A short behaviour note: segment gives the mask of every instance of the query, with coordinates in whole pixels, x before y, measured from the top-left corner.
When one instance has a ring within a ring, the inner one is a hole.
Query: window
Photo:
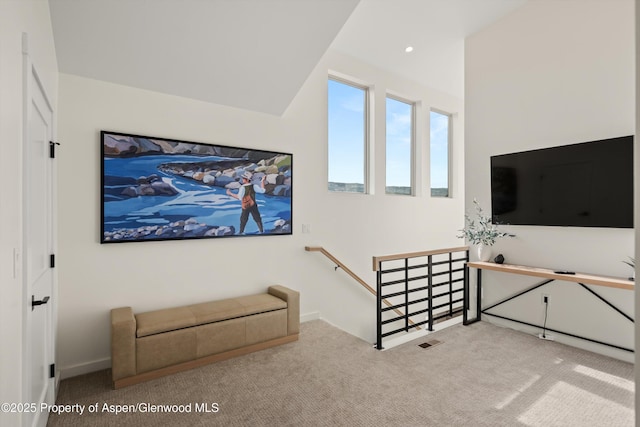
[[[412,178],[413,176],[413,140],[414,130],[413,126],[414,110],[414,105],[410,103],[404,102],[387,96],[386,103],[386,194],[402,194],[409,195],[413,194]]]
[[[430,171],[431,193],[431,197],[450,197],[449,169],[450,169],[449,157],[451,134],[451,115],[446,113],[437,112],[432,110],[430,113]]]
[[[367,193],[366,181],[367,123],[368,114],[367,109],[368,92],[367,88],[348,83],[330,78],[328,82],[328,187],[329,191]]]

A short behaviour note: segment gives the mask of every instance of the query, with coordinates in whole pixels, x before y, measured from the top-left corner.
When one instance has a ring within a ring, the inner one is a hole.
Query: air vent
[[[430,348],[442,343],[441,341],[435,340],[431,340],[424,343],[420,344],[419,343],[419,347],[426,348]]]

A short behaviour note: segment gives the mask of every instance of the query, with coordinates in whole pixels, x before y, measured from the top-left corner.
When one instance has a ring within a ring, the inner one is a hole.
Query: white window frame
[[[453,113],[436,108],[430,108],[429,113],[429,169],[429,189],[428,189],[430,197],[435,198],[453,198],[452,192],[453,166],[452,152],[453,154]],[[435,196],[432,194],[433,186],[431,179],[432,178],[431,171],[433,165],[432,160],[431,127],[431,113],[433,112],[447,117],[447,127],[448,131],[447,138],[447,196]]]
[[[328,115],[327,118],[327,188],[330,193],[335,194],[343,193],[350,194],[371,194],[372,183],[371,174],[370,160],[371,148],[371,128],[372,122],[371,115],[373,109],[371,91],[372,93],[372,86],[353,78],[334,72],[329,72],[327,82],[330,80],[356,88],[364,91],[364,125],[364,136],[363,159],[364,163],[363,168],[364,188],[363,192],[333,191],[328,188],[329,180],[329,139],[328,141],[329,126]],[[328,89],[327,91],[327,112],[328,110]]]
[[[416,196],[417,192],[416,185],[416,145],[417,125],[416,120],[417,116],[418,102],[414,101],[402,96],[387,92],[385,99],[385,152],[384,189],[385,195],[400,196]],[[391,193],[387,191],[387,137],[386,124],[388,119],[387,114],[386,102],[388,98],[398,102],[402,102],[411,106],[411,137],[410,160],[409,164],[410,170],[410,194],[405,194]]]

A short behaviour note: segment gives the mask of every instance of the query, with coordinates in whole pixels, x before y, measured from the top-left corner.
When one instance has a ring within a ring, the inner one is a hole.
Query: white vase
[[[479,261],[487,262],[491,259],[492,251],[492,247],[481,243],[477,245],[477,253]]]

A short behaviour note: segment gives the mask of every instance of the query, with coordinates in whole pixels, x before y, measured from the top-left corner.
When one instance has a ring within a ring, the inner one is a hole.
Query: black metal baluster
[[[379,351],[383,349],[382,344],[382,270],[382,262],[378,263],[377,280],[377,343],[376,347]]]
[[[408,258],[405,258],[405,271],[404,269],[405,277],[405,331],[408,332],[409,328],[409,294],[408,265],[409,261]]]
[[[428,257],[428,317],[429,315],[428,324],[428,330],[433,332],[433,311],[432,313],[433,307],[433,292],[432,285],[433,287],[432,268],[433,268],[432,263],[432,257],[430,254]]]
[[[448,266],[449,270],[449,316],[453,318],[453,262],[453,256],[452,252],[449,252],[449,262]]]
[[[469,296],[469,268],[467,264],[469,260],[469,252],[467,249],[464,263],[463,280],[463,324],[466,325],[468,324]]]

